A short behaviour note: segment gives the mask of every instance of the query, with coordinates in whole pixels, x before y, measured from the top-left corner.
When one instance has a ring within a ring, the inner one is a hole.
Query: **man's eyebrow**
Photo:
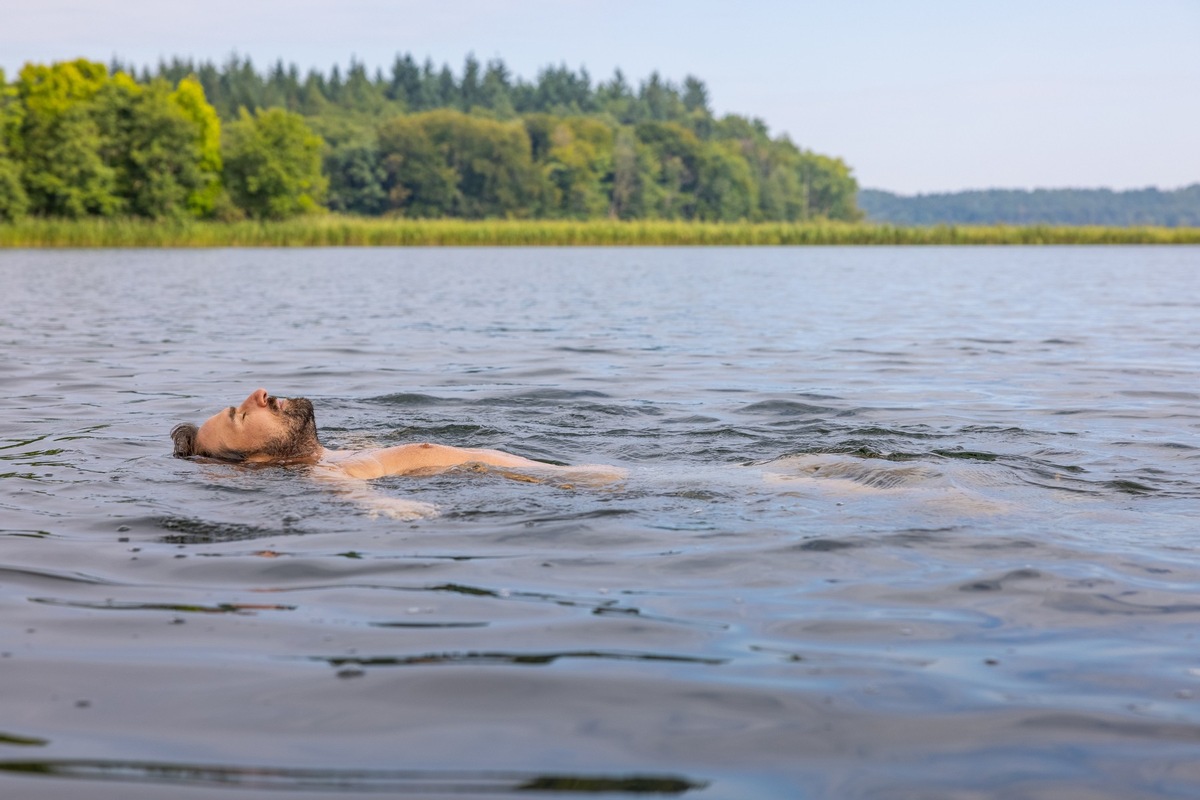
[[[233,406],[230,406],[228,412],[229,419],[233,422],[235,415],[235,410]]]

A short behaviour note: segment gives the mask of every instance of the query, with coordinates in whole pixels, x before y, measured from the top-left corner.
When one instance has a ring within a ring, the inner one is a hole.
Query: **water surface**
[[[351,797],[680,796],[702,798],[1190,797],[1200,793],[1200,575],[1199,248],[695,249],[0,251],[0,794],[32,798]],[[505,450],[558,463],[609,463],[629,470],[619,486],[566,488],[471,471],[373,481],[370,492],[437,505],[434,519],[393,520],[291,468],[252,469],[171,459],[168,429],[239,401],[255,387],[312,399],[328,447],[381,446],[420,440]]]

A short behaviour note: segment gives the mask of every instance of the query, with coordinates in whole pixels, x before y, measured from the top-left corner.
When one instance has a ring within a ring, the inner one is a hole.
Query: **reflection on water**
[[[967,797],[1179,797],[1199,793],[1200,669],[1193,646],[1200,623],[1200,451],[1195,320],[1200,317],[1200,249],[920,249],[822,249],[19,251],[0,252],[0,553],[1,795],[137,799],[220,787],[242,796],[428,796]],[[433,505],[433,518],[376,517],[360,493],[333,492],[302,468],[251,469],[170,458],[169,428],[202,418],[260,385],[277,394],[312,397],[325,444],[349,449],[423,440],[502,449],[558,464],[612,464],[628,471],[620,482],[523,483],[495,471],[384,478],[370,483],[370,498]]]

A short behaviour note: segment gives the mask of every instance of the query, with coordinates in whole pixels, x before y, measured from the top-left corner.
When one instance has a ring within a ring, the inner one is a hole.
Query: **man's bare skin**
[[[534,481],[577,477],[586,483],[608,483],[620,479],[623,473],[615,468],[599,466],[565,467],[536,461],[496,450],[452,447],[428,443],[418,443],[368,450],[329,450],[320,444],[311,402],[303,398],[276,398],[260,388],[255,390],[239,406],[231,406],[213,415],[198,428],[190,424],[177,425],[171,432],[177,457],[203,457],[235,463],[297,465],[313,465],[320,477],[336,479],[369,479],[392,475],[437,473],[461,466],[497,467],[508,477]]]

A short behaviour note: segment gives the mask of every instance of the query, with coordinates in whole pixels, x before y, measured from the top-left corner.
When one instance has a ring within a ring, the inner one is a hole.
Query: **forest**
[[[1194,184],[1181,189],[1165,191],[1154,188],[1121,191],[1087,189],[990,190],[904,196],[882,191],[866,189],[859,191],[858,203],[870,221],[903,225],[966,224],[1137,226],[1153,225],[1175,228],[1200,226],[1200,184]]]
[[[232,57],[222,65],[173,59],[152,69],[82,60],[26,65],[11,82],[0,70],[0,219],[280,220],[323,210],[362,217],[745,222],[853,221],[859,219],[856,181],[844,161],[800,148],[785,135],[773,137],[761,119],[713,113],[706,85],[692,75],[678,85],[654,73],[634,87],[619,70],[607,81],[594,82],[586,70],[547,66],[531,81],[513,75],[498,58],[483,64],[469,55],[459,71],[399,54],[387,72],[351,60],[348,70],[307,71],[280,62],[260,72],[248,58]]]

